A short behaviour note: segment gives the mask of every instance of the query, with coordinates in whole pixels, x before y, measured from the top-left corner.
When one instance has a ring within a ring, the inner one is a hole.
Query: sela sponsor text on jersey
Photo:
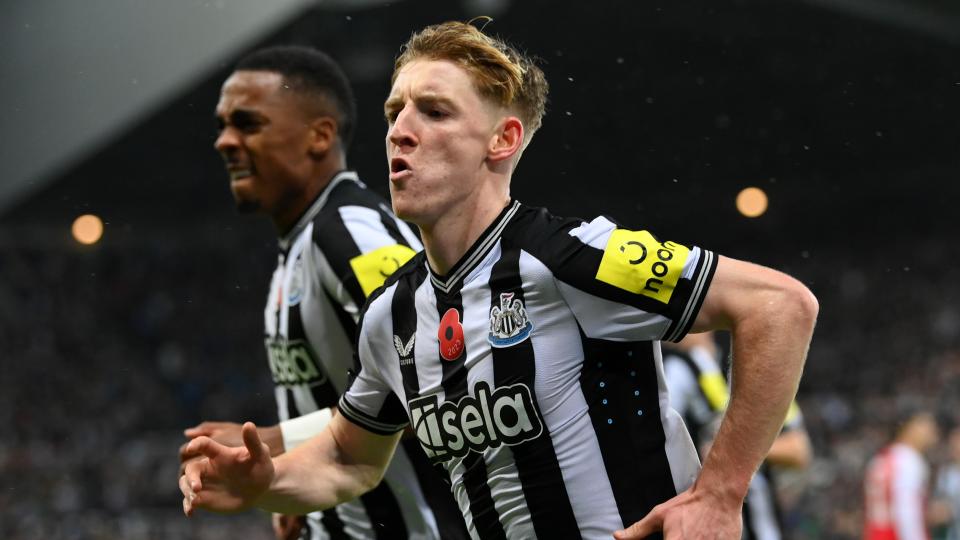
[[[411,425],[428,456],[436,463],[464,456],[471,450],[480,453],[489,448],[494,448],[504,444],[511,446],[539,437],[542,433],[543,426],[532,400],[529,388],[522,383],[491,390],[489,384],[481,381],[474,388],[473,395],[466,395],[456,403],[445,401],[439,405],[437,395],[418,398],[409,402]]]

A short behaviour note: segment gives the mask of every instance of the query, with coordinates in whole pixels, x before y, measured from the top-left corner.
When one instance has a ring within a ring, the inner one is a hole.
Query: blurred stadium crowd
[[[541,178],[515,186],[518,199],[568,215],[611,214],[693,243],[786,271],[807,284],[820,300],[820,315],[799,396],[816,459],[806,472],[778,475],[788,537],[800,540],[860,538],[863,470],[870,455],[890,440],[898,408],[906,402],[935,410],[943,432],[960,422],[960,275],[956,202],[957,41],[940,40],[811,8],[804,2],[778,4],[741,0],[672,8],[666,4],[621,3],[619,17],[585,3],[564,9],[524,1],[498,23],[501,32],[529,36],[525,43],[545,57],[553,92],[548,120],[519,172],[546,171]],[[176,480],[182,429],[204,419],[277,421],[262,339],[262,308],[277,249],[269,225],[232,216],[222,166],[213,151],[210,118],[227,62],[200,84],[135,126],[0,221],[0,539],[270,539],[270,521],[261,513],[183,518]],[[358,100],[374,112],[362,114],[350,161],[371,185],[383,171],[381,105],[388,73],[362,77],[365,56],[354,35],[368,36],[369,58],[391,58],[410,29],[440,17],[435,4],[408,2],[388,13],[330,14],[318,9],[271,40],[339,46],[335,58],[352,58]],[[771,213],[753,222],[734,213],[728,197],[747,182],[764,185],[771,193]],[[97,246],[76,246],[60,225],[86,210],[101,212],[108,232]],[[555,30],[573,20],[581,34],[559,47]],[[929,455],[934,471],[948,458],[943,443]]]
[[[274,420],[271,389],[263,364],[259,311],[269,262],[269,243],[254,251],[241,238],[208,231],[186,245],[155,234],[132,244],[53,252],[21,242],[6,246],[0,269],[0,304],[17,308],[0,311],[0,354],[17,362],[4,362],[0,386],[0,537],[7,539],[270,538],[268,521],[255,512],[227,518],[207,514],[188,520],[180,515],[176,450],[183,440],[181,430],[201,418]],[[813,287],[823,307],[799,397],[816,454],[813,466],[802,474],[779,476],[786,526],[794,539],[858,539],[862,522],[862,473],[867,458],[889,440],[898,401],[909,400],[937,410],[944,427],[960,422],[960,312],[944,299],[960,297],[960,284],[955,271],[942,271],[938,249],[946,239],[933,238],[901,248],[897,261],[911,260],[910,266],[890,265],[889,249],[861,250],[855,267],[837,268],[831,247],[809,253],[803,264],[787,269]],[[237,252],[248,253],[249,265],[237,265]],[[930,456],[935,466],[946,457],[940,449]]]

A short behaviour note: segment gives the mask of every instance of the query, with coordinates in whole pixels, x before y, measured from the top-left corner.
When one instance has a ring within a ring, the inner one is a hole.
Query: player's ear
[[[338,125],[335,119],[329,116],[319,116],[311,121],[309,127],[309,140],[308,142],[310,154],[318,157],[327,153],[335,143],[338,136]]]
[[[496,162],[504,161],[513,157],[522,149],[524,134],[524,128],[522,123],[516,116],[507,116],[500,121],[495,132],[491,137],[488,147],[488,152],[487,156],[489,160]]]

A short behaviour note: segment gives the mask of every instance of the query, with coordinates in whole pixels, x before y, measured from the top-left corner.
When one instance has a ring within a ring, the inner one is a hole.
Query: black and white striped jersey
[[[342,172],[335,177],[294,227],[280,242],[278,265],[272,277],[265,313],[265,342],[274,383],[280,422],[336,405],[340,394],[347,389],[347,374],[353,365],[356,322],[367,295],[383,283],[384,279],[421,249],[419,241],[406,224],[392,215],[382,199],[365,187],[353,172]],[[401,446],[386,473],[384,482],[362,498],[307,517],[311,538],[385,538],[440,539],[442,527],[450,526],[454,532],[444,532],[442,537],[456,536],[455,530],[463,530],[462,519],[445,485],[416,445]],[[420,482],[417,471],[428,473]]]
[[[681,415],[700,449],[712,442],[717,427],[729,400],[729,389],[717,358],[703,348],[695,347],[688,351],[666,350],[663,354],[664,369],[669,395],[670,405]],[[782,536],[782,522],[780,509],[776,496],[774,478],[769,465],[763,464],[751,480],[743,507],[743,540],[780,540]],[[804,429],[800,409],[794,401],[789,410],[781,432]]]
[[[702,456],[704,447],[712,442],[729,398],[729,391],[724,374],[717,360],[711,352],[701,347],[693,347],[684,351],[666,347],[663,353],[663,360],[665,379],[669,393],[669,401],[672,408],[678,412],[683,419]]]
[[[361,368],[339,405],[343,416],[376,433],[394,433],[410,424],[429,457],[448,471],[454,492],[473,538],[609,538],[611,532],[640,520],[652,507],[691,485],[700,468],[695,450],[679,416],[668,408],[658,339],[681,339],[695,319],[717,265],[713,252],[657,239],[648,232],[623,229],[603,217],[587,222],[559,218],[512,201],[445,277],[433,274],[421,253],[388,280],[367,305],[357,342]]]
[[[783,521],[782,510],[777,497],[776,472],[766,461],[760,467],[750,483],[748,491],[744,501],[743,522],[744,526],[743,540],[780,540],[783,536]],[[802,413],[797,403],[793,401],[788,412],[781,433],[805,429]]]

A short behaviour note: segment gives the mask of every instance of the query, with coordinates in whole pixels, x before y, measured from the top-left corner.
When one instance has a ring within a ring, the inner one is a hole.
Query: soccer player
[[[271,281],[264,314],[266,352],[275,385],[279,424],[259,430],[274,456],[289,451],[321,430],[335,413],[337,399],[348,387],[348,372],[353,366],[353,341],[359,312],[368,295],[422,247],[410,228],[391,214],[382,198],[367,189],[354,172],[346,170],[346,153],[355,125],[355,102],[346,76],[332,59],[318,50],[300,47],[277,47],[258,50],[240,61],[223,86],[216,112],[220,132],[214,146],[224,159],[238,209],[268,215],[279,233],[278,262]],[[344,499],[338,506],[300,518],[275,516],[274,527],[278,537],[313,539],[328,538],[401,538],[434,539],[466,537],[462,518],[440,477],[431,467],[413,438],[397,450],[382,482],[356,500]],[[230,446],[242,446],[239,423],[205,422],[184,432],[189,437],[205,436]],[[198,455],[184,445],[180,458],[186,462]]]
[[[711,331],[698,334],[689,334],[678,343],[664,347],[663,360],[665,379],[669,392],[670,405],[681,415],[696,444],[701,457],[706,456],[729,399],[729,391],[719,358],[720,351]],[[802,469],[807,467],[812,457],[812,451],[798,404],[794,401],[789,409],[781,431],[749,486],[743,509],[743,540],[779,540],[782,536],[782,524],[780,508],[776,496],[772,467]]]
[[[947,440],[948,461],[942,465],[937,475],[936,490],[935,489],[936,498],[941,510],[941,524],[945,530],[945,540],[960,540],[960,426],[954,426],[949,432]]]
[[[602,217],[588,222],[560,218],[510,198],[510,180],[522,152],[540,125],[548,88],[542,71],[514,48],[468,24],[451,22],[425,28],[411,37],[396,62],[391,91],[385,103],[390,188],[394,212],[419,226],[425,249],[396,273],[370,298],[361,319],[358,341],[360,368],[325,431],[286,455],[271,459],[252,423],[243,425],[244,448],[228,448],[201,436],[189,448],[208,457],[189,464],[179,482],[187,515],[199,508],[228,512],[252,506],[287,512],[330,506],[375,486],[405,427],[410,426],[433,461],[445,468],[473,538],[642,538],[662,530],[667,538],[739,538],[741,504],[751,477],[774,439],[797,387],[818,307],[813,295],[797,281],[773,270],[718,256],[708,250],[656,239],[650,232],[620,226]],[[667,406],[658,341],[712,328],[730,328],[735,336],[734,392],[725,418],[703,470],[679,416]]]
[[[865,519],[864,540],[928,540],[926,501],[928,497],[929,469],[924,454],[936,444],[939,438],[937,422],[932,413],[926,410],[908,408],[901,412],[893,442],[882,449],[868,463],[864,480],[865,502]]]

